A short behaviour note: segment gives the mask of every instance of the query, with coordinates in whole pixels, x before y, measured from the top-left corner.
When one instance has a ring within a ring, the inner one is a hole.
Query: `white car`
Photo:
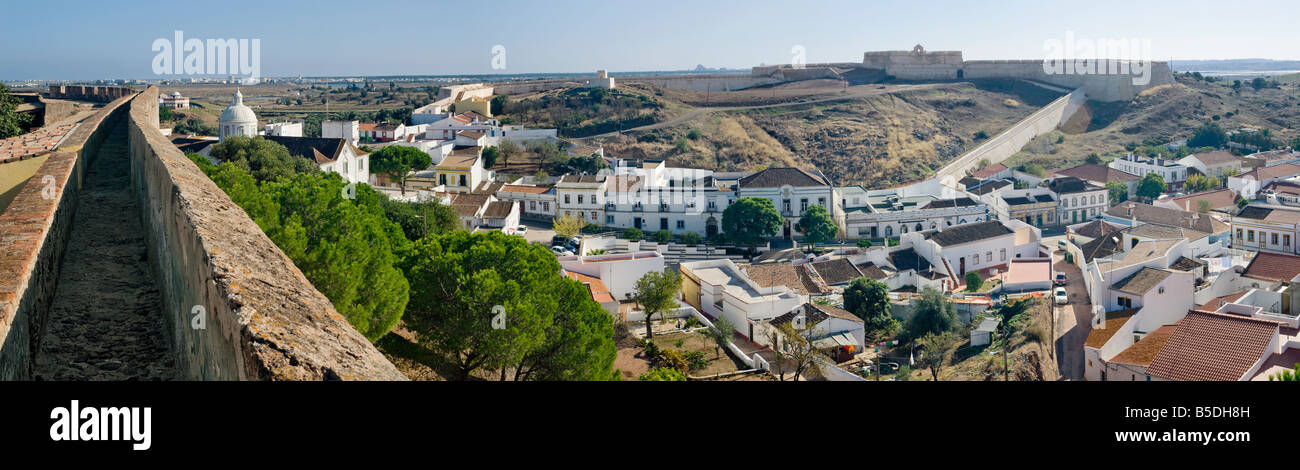
[[[1055,304],[1060,305],[1068,304],[1069,302],[1068,295],[1064,287],[1057,287],[1053,293]]]

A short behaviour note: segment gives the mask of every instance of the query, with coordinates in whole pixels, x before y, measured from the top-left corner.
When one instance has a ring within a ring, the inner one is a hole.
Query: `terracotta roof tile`
[[[1300,274],[1300,256],[1282,254],[1267,252],[1258,252],[1244,271],[1243,276],[1258,279],[1270,281],[1288,281]]]
[[[1085,343],[1085,347],[1100,348],[1106,344],[1132,316],[1136,314],[1140,309],[1134,308],[1107,312],[1105,315],[1106,320],[1102,328],[1094,328],[1090,331]]]
[[[1238,316],[1190,311],[1183,319],[1152,361],[1147,370],[1148,374],[1170,380],[1197,381],[1233,381],[1242,379],[1249,369],[1269,355],[1268,346],[1278,331],[1278,323]]]

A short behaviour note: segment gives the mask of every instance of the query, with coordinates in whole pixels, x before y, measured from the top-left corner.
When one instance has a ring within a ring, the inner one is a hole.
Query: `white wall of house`
[[[558,259],[561,266],[566,270],[600,278],[606,285],[616,300],[622,300],[635,291],[635,283],[649,272],[663,272],[665,268],[665,259],[657,252],[644,251],[631,254],[619,254],[588,256],[565,256]]]

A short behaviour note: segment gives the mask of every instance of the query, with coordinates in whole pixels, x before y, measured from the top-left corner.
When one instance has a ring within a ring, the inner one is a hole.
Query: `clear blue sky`
[[[1300,59],[1300,5],[1295,0],[1223,1],[1056,1],[1000,0],[996,2],[956,1],[717,1],[713,0],[421,2],[408,1],[112,2],[37,0],[5,5],[5,24],[0,33],[0,79],[151,78],[152,42],[183,29],[187,38],[257,38],[261,40],[262,76],[453,74],[491,73],[491,48],[498,44],[506,47],[507,73],[677,70],[697,66],[743,68],[764,63],[789,63],[793,45],[803,45],[808,62],[860,61],[862,51],[909,49],[918,42],[931,50],[962,50],[968,59],[1042,59],[1044,40],[1063,40],[1067,30],[1087,39],[1148,38],[1156,60],[1243,58]]]

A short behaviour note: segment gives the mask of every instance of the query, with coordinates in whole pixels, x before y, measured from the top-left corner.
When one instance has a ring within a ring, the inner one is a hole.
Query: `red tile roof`
[[[987,166],[983,169],[976,171],[971,174],[972,177],[980,179],[985,179],[993,176],[998,173],[1008,169],[1008,167],[1000,163],[996,163]]]
[[[1243,276],[1268,281],[1288,281],[1300,274],[1300,256],[1282,254],[1267,252],[1258,252],[1244,271]]]
[[[1174,332],[1154,358],[1147,370],[1148,374],[1170,380],[1189,381],[1234,381],[1242,379],[1249,369],[1269,355],[1268,346],[1279,330],[1278,323],[1239,316],[1190,311],[1177,326]]]
[[[594,300],[599,303],[605,303],[614,301],[613,297],[605,283],[599,278],[583,274],[570,271],[565,271],[569,277],[582,283],[587,286]]]
[[[1300,174],[1300,165],[1289,163],[1285,163],[1273,166],[1260,168],[1242,174],[1238,177],[1243,178],[1250,177],[1260,181],[1291,176]]]
[[[1196,201],[1204,200],[1208,201],[1211,209],[1223,207],[1236,207],[1237,195],[1232,189],[1223,189],[1207,191],[1170,198],[1165,199],[1160,202],[1168,202],[1173,204],[1182,210],[1194,212],[1198,212],[1200,204]]]

